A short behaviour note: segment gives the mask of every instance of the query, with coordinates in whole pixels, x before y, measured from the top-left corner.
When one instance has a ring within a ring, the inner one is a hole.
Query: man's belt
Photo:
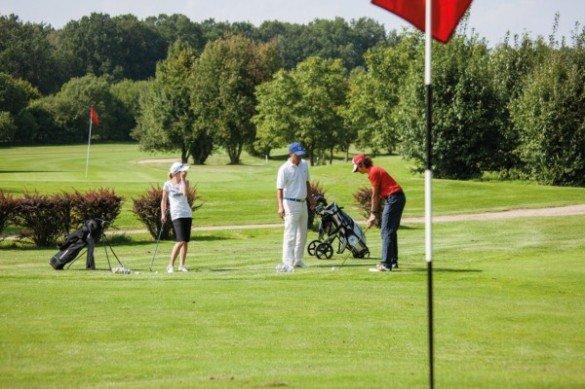
[[[286,198],[285,196],[284,200],[285,200],[296,202],[303,203],[307,200],[306,199],[302,199],[290,198]]]

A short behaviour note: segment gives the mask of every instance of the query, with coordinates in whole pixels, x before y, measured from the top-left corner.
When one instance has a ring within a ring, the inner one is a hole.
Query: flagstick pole
[[[88,144],[86,158],[86,163],[85,176],[87,179],[88,173],[89,160],[90,150],[91,139],[92,127],[92,123],[91,114],[89,120],[89,125]]]
[[[434,389],[434,347],[433,324],[433,306],[432,253],[432,78],[431,74],[432,54],[432,0],[426,0],[425,13],[425,79],[426,113],[426,157],[425,180],[425,257],[427,264],[427,281],[428,327],[429,367],[429,387]]]

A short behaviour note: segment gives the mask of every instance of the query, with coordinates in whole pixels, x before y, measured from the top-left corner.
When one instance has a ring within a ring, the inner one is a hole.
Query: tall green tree
[[[10,75],[16,78],[20,78],[28,81],[44,93],[54,92],[61,84],[63,76],[53,47],[50,42],[50,35],[55,31],[49,26],[44,24],[24,23],[15,15],[0,15],[0,71]]]
[[[501,171],[508,171],[519,166],[520,160],[517,150],[520,144],[520,135],[512,123],[510,112],[510,103],[523,93],[527,81],[534,68],[540,65],[546,58],[551,49],[541,37],[533,41],[527,34],[521,37],[515,36],[511,39],[507,36],[504,41],[493,49],[490,53],[490,70],[498,102],[498,114],[500,131],[503,135],[498,145],[497,153],[494,157],[490,170]]]
[[[40,92],[27,81],[14,78],[4,73],[0,73],[0,143],[11,144],[19,141],[22,132],[27,131],[25,124],[23,113],[30,101],[40,98]]]
[[[134,79],[146,79],[154,74],[156,62],[164,58],[166,53],[167,43],[159,32],[153,27],[147,23],[140,21],[133,15],[123,15],[112,18],[107,14],[93,13],[78,20],[69,21],[59,33],[56,42],[60,59],[67,64],[67,71],[70,76],[80,76],[90,73],[100,76],[109,75],[117,79],[129,78]]]
[[[193,154],[196,163],[203,163],[212,150],[211,136],[204,132],[195,131],[194,126],[196,115],[191,105],[191,88],[189,84],[192,77],[197,57],[195,49],[186,43],[180,40],[171,46],[167,59],[157,65],[156,77],[141,100],[141,113],[139,117],[137,127],[133,134],[140,142],[142,148],[151,151],[164,150],[181,152],[181,160],[185,163],[193,152],[193,143],[202,143],[208,146]]]
[[[345,145],[343,118],[340,113],[341,108],[344,103],[347,88],[346,71],[341,61],[311,57],[289,72],[280,71],[272,80],[261,85],[257,88],[258,112],[253,120],[258,125],[257,144],[275,146],[296,140],[302,142],[307,149],[310,161],[313,165],[317,156],[324,158],[326,151],[331,159],[333,149],[341,144]]]
[[[170,15],[164,14],[159,14],[161,15],[149,17],[144,20],[145,24],[155,29],[162,37],[165,40],[167,48],[169,47],[178,40],[185,42],[198,51],[202,50],[206,42],[203,31],[200,25],[190,20],[187,16],[180,14],[174,14]]]
[[[197,63],[193,81],[193,106],[197,119],[196,127],[213,133],[216,144],[225,148],[229,156],[231,165],[240,163],[240,156],[244,146],[254,141],[256,129],[250,118],[255,114],[256,98],[254,92],[257,85],[270,77],[275,70],[277,63],[275,59],[276,49],[269,44],[260,45],[243,36],[236,35],[219,39],[207,45]]]
[[[117,16],[112,19],[117,26],[119,30],[121,44],[120,53],[121,51],[120,65],[123,70],[123,77],[135,80],[144,80],[154,75],[157,61],[164,59],[169,45],[158,31],[146,23],[139,20],[133,15],[128,14]]]
[[[526,83],[524,89],[511,104],[511,118],[516,130],[520,135],[520,144],[518,150],[524,169],[530,177],[542,183],[557,185],[585,185],[585,31],[573,49],[566,47],[550,52],[547,59],[533,70]]]
[[[409,34],[404,36],[397,45],[390,47],[382,46],[369,50],[365,55],[366,71],[359,69],[350,75],[347,105],[342,111],[346,126],[350,133],[355,133],[355,141],[357,148],[371,148],[375,154],[380,151],[391,153],[397,149],[399,136],[398,113],[398,105],[401,91],[406,87],[405,83],[411,64],[416,61],[420,49],[421,41],[419,34]]]
[[[92,129],[92,139],[108,141],[113,140],[129,140],[133,123],[133,119],[123,103],[112,94],[109,81],[106,77],[97,77],[93,75],[86,76],[72,79],[65,84],[57,94],[41,98],[35,107],[50,112],[59,130],[60,139],[52,139],[52,143],[65,143],[82,142],[87,140],[88,120],[88,110],[91,105],[95,106],[100,118],[100,124]]]
[[[498,149],[498,144],[502,138],[498,115],[498,102],[488,68],[489,59],[486,44],[475,37],[455,36],[448,45],[439,45],[435,47],[433,55],[434,76],[433,81],[433,157],[434,171],[437,177],[460,179],[466,179],[480,176],[491,163]],[[424,170],[425,154],[425,102],[422,78],[423,72],[423,60],[414,61],[410,69],[406,86],[400,93],[400,106],[397,111],[402,140],[401,147],[403,154],[414,161],[419,171]]]

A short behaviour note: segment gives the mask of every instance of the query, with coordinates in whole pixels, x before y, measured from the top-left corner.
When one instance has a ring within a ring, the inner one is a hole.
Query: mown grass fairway
[[[162,185],[171,162],[176,154],[162,154],[152,155],[140,152],[135,144],[92,145],[89,178],[84,177],[86,146],[62,146],[15,148],[2,149],[0,153],[0,188],[8,192],[21,193],[27,189],[50,193],[100,187],[111,187],[125,197],[124,210],[115,224],[121,228],[141,228],[141,224],[130,211],[132,207],[132,198],[141,194],[152,185]],[[244,156],[242,166],[227,166],[228,158],[220,153],[211,157],[206,166],[192,166],[189,175],[190,181],[198,187],[201,198],[205,205],[195,216],[195,225],[224,225],[279,222],[276,216],[275,189],[276,170],[283,160],[271,160],[266,165],[264,160]],[[525,182],[474,181],[435,180],[434,187],[435,213],[447,214],[582,203],[585,197],[585,189],[541,186]],[[332,165],[316,166],[311,169],[312,179],[319,181],[326,189],[329,201],[337,201],[358,216],[353,205],[353,194],[359,186],[368,186],[367,177],[351,173],[351,165],[339,159]],[[389,170],[406,190],[407,202],[405,212],[406,216],[423,214],[423,176],[410,173],[411,166],[399,157],[378,157],[375,162]],[[157,160],[168,159],[163,162],[145,163],[149,159]]]
[[[97,386],[152,387],[166,386],[421,387],[427,385],[426,280],[423,246],[424,227],[420,224],[405,224],[400,232],[401,271],[388,274],[368,273],[380,250],[378,231],[367,232],[373,258],[362,261],[350,259],[341,267],[345,254],[328,261],[308,260],[310,267],[287,275],[273,273],[280,256],[282,232],[278,229],[196,232],[188,261],[191,273],[166,275],[164,269],[172,242],[161,242],[155,273],[147,271],[155,242],[145,234],[122,235],[113,248],[134,274],[116,275],[106,271],[87,272],[79,260],[68,271],[54,272],[47,263],[56,249],[39,250],[7,239],[0,244],[0,386]],[[585,215],[559,218],[530,218],[499,221],[436,223],[435,230],[436,375],[438,387],[581,387],[585,386]],[[94,148],[89,180],[83,177],[84,146],[17,148],[3,149],[0,154],[0,188],[15,193],[31,190],[54,192],[76,188],[113,187],[127,199],[117,227],[141,228],[129,210],[132,198],[152,184],[163,182],[168,163],[137,163],[147,158],[168,158],[173,156],[143,154],[133,145],[99,145]],[[225,157],[217,154],[207,166],[192,167],[191,180],[197,183],[206,205],[195,215],[196,225],[222,225],[274,222],[274,174],[280,161],[265,161],[246,157],[243,166],[225,166]],[[486,181],[465,182],[437,180],[434,188],[438,214],[584,203],[585,189],[545,187],[531,183]],[[330,199],[348,207],[349,213],[361,220],[351,205],[354,188],[368,183],[363,176],[350,174],[348,165],[339,161],[330,166],[313,167],[311,175],[326,187]],[[375,160],[394,172],[407,191],[407,215],[422,215],[422,180],[398,157],[383,157]],[[102,247],[96,250],[98,267],[107,267]]]
[[[374,274],[366,271],[376,260],[363,261],[349,260],[343,268],[338,268],[343,256],[331,261],[309,260],[310,268],[285,276],[272,272],[280,252],[279,231],[216,232],[199,235],[193,245],[190,274],[163,274],[163,254],[158,260],[156,274],[146,270],[153,246],[148,238],[114,248],[124,261],[140,273],[124,276],[101,272],[85,272],[77,262],[69,271],[54,273],[46,263],[55,250],[30,250],[2,248],[0,302],[0,385],[47,385],[200,386],[241,386],[425,386],[426,377],[425,267],[422,258],[422,227],[414,226],[401,230],[402,271],[390,274]],[[585,216],[557,219],[439,224],[436,229],[436,313],[437,383],[439,387],[582,386],[585,382],[585,331],[585,269],[583,265]],[[377,233],[368,234],[375,253],[379,252]],[[98,250],[98,264],[105,266],[103,252]],[[171,243],[162,244],[162,253],[168,252]]]

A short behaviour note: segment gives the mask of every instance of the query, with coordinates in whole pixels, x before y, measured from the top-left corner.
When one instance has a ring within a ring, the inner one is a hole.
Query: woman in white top
[[[167,273],[174,273],[174,264],[177,256],[180,252],[180,264],[178,268],[179,271],[186,272],[185,262],[188,249],[188,243],[190,239],[192,220],[192,210],[188,202],[189,181],[185,179],[190,165],[175,162],[171,167],[169,171],[169,180],[164,184],[161,205],[161,220],[164,225],[167,219],[168,204],[170,207],[170,215],[172,222],[176,242],[172,250],[169,263],[167,267]]]

